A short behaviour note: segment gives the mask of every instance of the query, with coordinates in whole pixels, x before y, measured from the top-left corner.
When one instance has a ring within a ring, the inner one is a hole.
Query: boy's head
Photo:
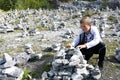
[[[80,21],[80,28],[86,33],[88,33],[90,31],[91,27],[91,21],[89,17],[83,17]]]

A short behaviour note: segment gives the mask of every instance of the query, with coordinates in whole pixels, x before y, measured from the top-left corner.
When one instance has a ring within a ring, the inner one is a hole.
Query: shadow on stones
[[[48,47],[44,49],[43,52],[52,52],[54,50],[50,47]]]
[[[32,77],[41,78],[41,74],[45,71],[49,71],[51,67],[50,63],[52,62],[53,58],[53,56],[43,56],[41,59],[33,62],[29,62],[26,64],[26,68],[29,69],[30,72],[29,73]]]
[[[105,60],[113,63],[120,63],[119,61],[115,59],[115,57],[111,55],[111,56],[105,58]]]

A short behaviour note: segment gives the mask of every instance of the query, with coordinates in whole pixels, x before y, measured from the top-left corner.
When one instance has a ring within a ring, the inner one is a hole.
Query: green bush
[[[0,0],[0,8],[6,11],[12,9],[27,9],[28,8],[33,9],[37,9],[41,8],[50,9],[52,8],[50,2],[49,4],[49,0]]]
[[[15,8],[15,4],[17,0],[0,0],[0,8],[6,11],[7,10],[14,9]]]

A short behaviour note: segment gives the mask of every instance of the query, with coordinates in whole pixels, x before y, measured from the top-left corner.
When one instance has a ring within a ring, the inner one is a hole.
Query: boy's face
[[[91,25],[84,23],[80,23],[80,28],[84,31],[82,32],[88,33],[90,31]]]

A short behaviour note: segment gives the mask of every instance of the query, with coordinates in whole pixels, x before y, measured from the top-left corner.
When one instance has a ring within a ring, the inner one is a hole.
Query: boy
[[[99,59],[98,64],[99,68],[103,69],[103,63],[106,52],[106,48],[105,45],[102,40],[100,36],[99,32],[97,28],[91,25],[91,21],[89,17],[83,17],[80,21],[80,27],[81,29],[79,34],[77,38],[74,40],[72,44],[67,45],[67,47],[72,47],[70,46],[79,47],[80,49],[80,50],[85,57],[85,61],[86,59],[87,61],[91,58],[93,54],[99,54]]]

